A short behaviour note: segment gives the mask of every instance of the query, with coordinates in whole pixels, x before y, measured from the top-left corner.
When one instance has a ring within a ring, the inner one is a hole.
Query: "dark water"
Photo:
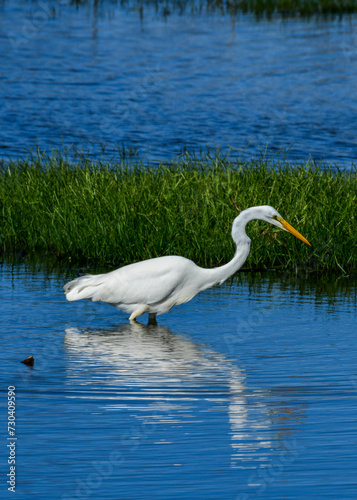
[[[280,499],[333,498],[348,499],[357,498],[357,390],[356,279],[295,279],[287,275],[257,275],[240,274],[224,285],[202,293],[191,302],[161,317],[158,327],[128,324],[127,317],[109,306],[84,302],[70,303],[65,301],[61,287],[68,277],[29,271],[23,266],[12,268],[3,265],[0,270],[1,364],[1,498],[14,498],[6,490],[5,475],[8,471],[6,448],[6,403],[8,385],[16,386],[17,483],[16,499],[144,499],[192,498],[245,500],[257,498]],[[36,358],[32,369],[19,362],[31,354]]]
[[[109,156],[122,146],[133,146],[153,159],[169,159],[186,149],[198,152],[214,145],[242,150],[248,146],[247,156],[255,156],[267,147],[272,154],[283,148],[291,148],[288,155],[291,159],[306,159],[311,155],[315,160],[349,165],[356,160],[357,16],[325,19],[278,19],[256,21],[253,17],[238,15],[233,17],[206,11],[180,14],[179,8],[166,17],[149,5],[142,11],[129,1],[124,7],[108,2],[90,2],[76,7],[65,0],[33,2],[21,0],[0,2],[0,157],[24,155],[36,142],[43,149],[70,147],[96,156],[104,150]]]

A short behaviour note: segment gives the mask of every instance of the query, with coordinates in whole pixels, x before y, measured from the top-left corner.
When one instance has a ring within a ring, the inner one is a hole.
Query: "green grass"
[[[157,256],[175,254],[190,258],[200,265],[209,267],[223,264],[232,258],[235,248],[230,236],[232,221],[243,208],[263,204],[270,204],[311,242],[311,248],[289,234],[260,221],[250,223],[247,232],[252,240],[251,253],[244,268],[272,268],[351,272],[357,269],[357,244],[356,217],[357,183],[356,170],[338,172],[309,165],[270,164],[263,159],[252,162],[244,162],[221,156],[218,151],[212,158],[208,154],[195,158],[187,156],[169,164],[153,164],[136,159],[97,163],[81,158],[76,165],[55,153],[50,158],[43,154],[24,160],[4,162],[0,168],[0,201],[1,217],[0,250],[3,259],[20,252],[45,259],[50,256],[60,264],[113,266],[125,264]]]

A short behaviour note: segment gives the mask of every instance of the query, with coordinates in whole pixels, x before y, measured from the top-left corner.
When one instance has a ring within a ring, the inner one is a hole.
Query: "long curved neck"
[[[211,269],[204,269],[204,278],[206,282],[205,287],[206,288],[222,283],[240,269],[249,255],[251,239],[246,234],[245,229],[246,225],[253,217],[249,216],[248,209],[241,213],[234,221],[232,227],[232,237],[236,245],[236,251],[232,260],[223,266]]]

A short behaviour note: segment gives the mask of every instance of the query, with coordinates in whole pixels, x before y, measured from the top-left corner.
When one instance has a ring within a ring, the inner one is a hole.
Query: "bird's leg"
[[[129,320],[130,322],[135,321],[137,317],[147,312],[148,308],[149,308],[148,305],[144,304],[141,304],[137,309],[133,311],[129,318]]]
[[[156,313],[149,313],[148,325],[157,325],[156,317]]]

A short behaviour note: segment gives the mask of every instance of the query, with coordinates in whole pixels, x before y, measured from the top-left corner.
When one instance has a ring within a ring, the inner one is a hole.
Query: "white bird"
[[[148,313],[150,323],[156,323],[156,316],[168,312],[173,306],[185,303],[192,299],[200,292],[217,284],[221,284],[232,275],[241,268],[249,254],[251,241],[245,230],[247,224],[254,219],[262,220],[289,232],[307,244],[311,245],[304,237],[282,218],[280,214],[271,206],[258,206],[249,208],[241,212],[233,221],[231,234],[236,247],[235,255],[230,262],[222,266],[210,269],[201,268],[192,261],[180,256],[166,256],[147,260],[131,264],[105,274],[82,276],[66,284],[64,289],[67,300],[72,301],[87,299],[96,302],[104,302],[112,305],[130,315],[129,321],[135,321],[141,314]]]

